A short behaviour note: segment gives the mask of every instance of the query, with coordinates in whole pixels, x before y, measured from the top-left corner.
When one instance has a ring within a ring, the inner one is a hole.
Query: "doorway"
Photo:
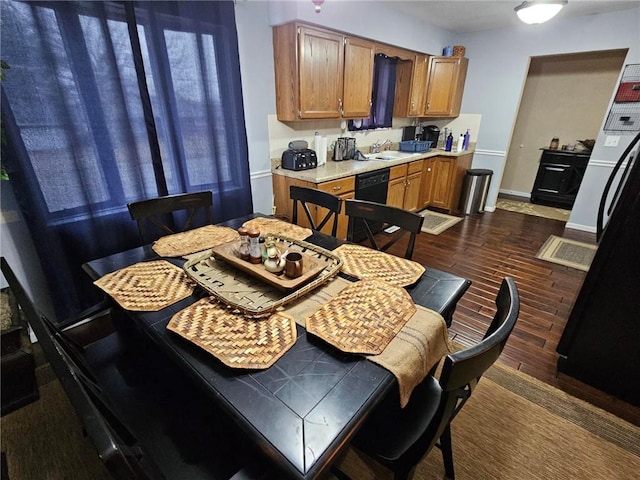
[[[627,49],[532,57],[531,60],[506,160],[505,167],[499,193],[510,195],[528,203],[536,177],[543,147],[548,148],[553,137],[558,137],[560,146],[573,144],[581,150],[580,140],[596,138],[606,114],[611,95],[615,88],[627,54]]]

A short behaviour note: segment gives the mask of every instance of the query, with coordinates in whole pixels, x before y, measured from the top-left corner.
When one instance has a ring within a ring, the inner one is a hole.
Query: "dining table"
[[[295,323],[295,343],[270,366],[262,369],[231,368],[194,343],[171,331],[168,326],[180,312],[208,296],[202,289],[195,288],[191,294],[157,311],[123,309],[126,316],[149,341],[157,345],[210,399],[213,407],[225,413],[244,436],[261,452],[277,474],[275,478],[316,479],[327,473],[331,465],[344,451],[350,440],[376,406],[388,395],[397,395],[397,379],[389,370],[361,355],[344,352],[313,334],[303,324]],[[470,280],[426,266],[418,280],[404,288],[416,305],[438,313],[449,326],[457,303],[470,285]],[[188,261],[182,257],[161,257],[150,244],[89,261],[83,265],[84,271],[96,282],[107,275],[133,265],[163,259],[180,268]],[[347,242],[314,230],[304,241],[331,252]],[[269,216],[252,214],[215,224],[236,229],[250,220]],[[357,278],[340,272],[337,276],[353,283]]]

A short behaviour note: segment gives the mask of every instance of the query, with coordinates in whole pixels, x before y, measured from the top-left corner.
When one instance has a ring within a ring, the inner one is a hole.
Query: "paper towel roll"
[[[327,136],[315,135],[314,140],[314,149],[316,153],[318,166],[324,165],[326,163],[327,151]]]

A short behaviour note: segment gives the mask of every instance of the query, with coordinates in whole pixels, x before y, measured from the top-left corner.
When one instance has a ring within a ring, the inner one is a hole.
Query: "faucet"
[[[393,143],[388,139],[381,143],[378,141],[374,142],[371,146],[371,153],[380,153],[380,149],[385,145]]]

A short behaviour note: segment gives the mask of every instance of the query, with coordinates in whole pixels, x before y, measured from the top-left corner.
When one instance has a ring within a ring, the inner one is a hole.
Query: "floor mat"
[[[462,218],[448,215],[428,210],[424,210],[418,213],[425,218],[422,227],[422,231],[430,234],[437,235],[441,233],[462,220]]]
[[[497,209],[505,210],[519,213],[567,222],[571,214],[571,210],[548,206],[535,204],[523,201],[500,199],[498,199],[496,205]]]
[[[596,245],[566,239],[551,235],[535,256],[537,258],[584,271],[588,271],[596,251],[597,247]]]

